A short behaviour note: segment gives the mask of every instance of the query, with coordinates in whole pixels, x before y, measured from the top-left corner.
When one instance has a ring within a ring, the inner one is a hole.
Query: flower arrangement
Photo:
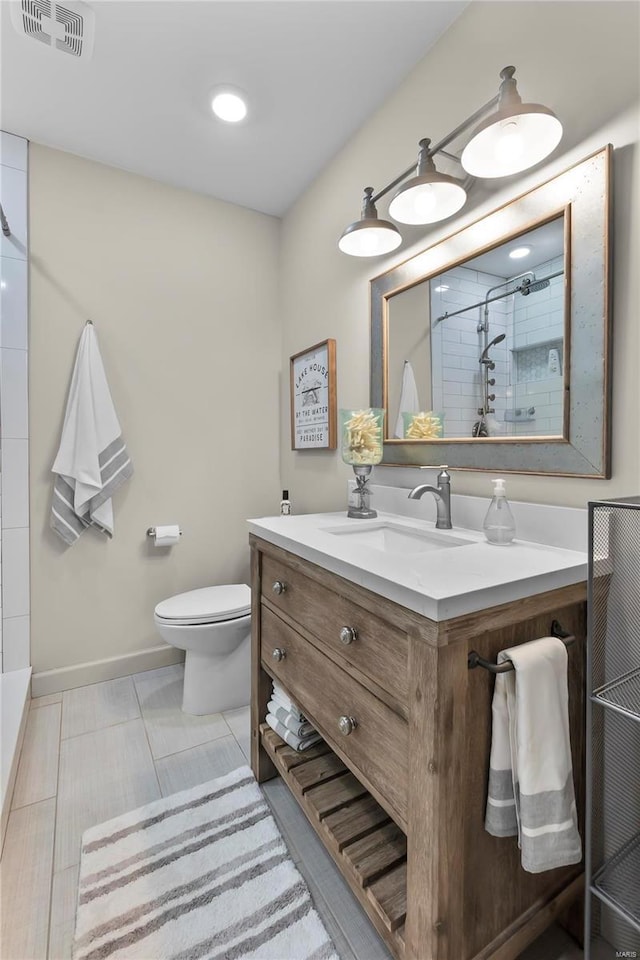
[[[342,456],[345,463],[355,466],[362,465],[374,465],[380,462],[382,458],[382,431],[384,411],[375,409],[365,409],[361,410],[340,410],[342,429]]]
[[[435,439],[442,436],[442,419],[431,411],[409,415],[405,415],[407,421],[410,420],[405,429],[405,439],[423,440],[430,439]]]

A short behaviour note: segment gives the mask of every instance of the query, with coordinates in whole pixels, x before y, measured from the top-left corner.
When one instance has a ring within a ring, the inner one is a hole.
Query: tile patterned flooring
[[[0,956],[5,960],[70,960],[81,838],[84,829],[160,797],[219,776],[249,761],[249,708],[203,717],[189,717],[180,710],[183,667],[175,665],[32,700],[2,858]],[[342,960],[390,960],[389,954],[283,782],[277,779],[264,784],[264,790],[293,859],[309,884],[315,902]],[[561,929],[552,928],[522,955],[521,960],[580,960],[582,953]]]

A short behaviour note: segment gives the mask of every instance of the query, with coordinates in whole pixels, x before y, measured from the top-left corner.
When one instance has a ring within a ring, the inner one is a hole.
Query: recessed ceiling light
[[[435,287],[435,292],[443,292],[449,290],[449,286],[444,284],[442,284]]]
[[[246,99],[242,92],[236,89],[227,87],[225,88],[220,88],[213,93],[211,103],[212,110],[216,117],[226,122],[235,123],[242,121],[247,115],[248,110]]]
[[[524,246],[516,248],[509,253],[509,257],[513,259],[519,259],[523,258],[527,256],[531,253],[531,248],[527,246]]]

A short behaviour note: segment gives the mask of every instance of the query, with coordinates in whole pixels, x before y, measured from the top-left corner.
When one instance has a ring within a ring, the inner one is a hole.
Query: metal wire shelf
[[[640,710],[640,496],[589,503],[589,561],[586,732],[586,759],[585,876],[586,882],[584,960],[640,955]]]
[[[636,930],[640,931],[640,834],[635,836],[599,869],[594,876],[591,888],[592,893],[626,919]]]
[[[637,668],[609,683],[604,685],[592,693],[592,700],[640,722],[640,668]]]

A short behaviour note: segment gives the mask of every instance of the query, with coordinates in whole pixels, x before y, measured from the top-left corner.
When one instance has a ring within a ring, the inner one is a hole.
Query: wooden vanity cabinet
[[[578,639],[569,649],[569,703],[574,775],[581,829],[584,805],[584,665],[586,622],[586,583],[573,585],[445,621],[432,621],[252,535],[252,767],[258,781],[282,776],[394,956],[407,960],[513,960],[555,919],[561,918],[582,893],[583,867],[578,865],[534,875],[522,871],[516,838],[494,838],[483,830],[491,733],[492,675],[480,668],[469,670],[467,660],[471,650],[492,661],[500,650],[548,634],[554,618]],[[280,680],[326,741],[300,754],[288,747],[264,722],[273,678]]]

